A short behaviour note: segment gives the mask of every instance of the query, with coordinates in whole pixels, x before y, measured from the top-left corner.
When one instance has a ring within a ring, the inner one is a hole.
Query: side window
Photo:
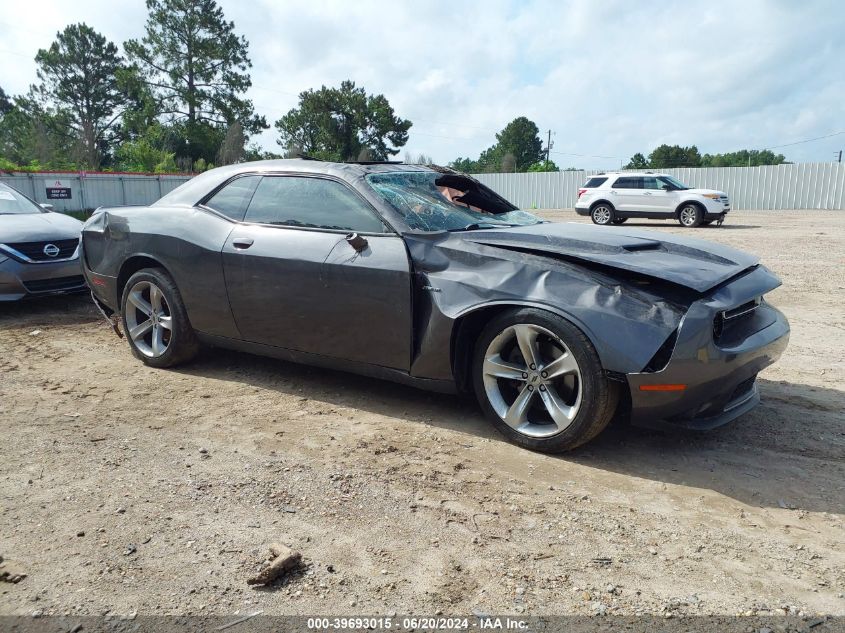
[[[619,177],[616,181],[613,186],[614,188],[623,189],[636,189],[641,188],[641,183],[642,179],[635,177]]]
[[[242,221],[247,207],[262,176],[253,175],[237,178],[225,186],[207,201],[204,206],[212,209],[236,221]]]
[[[660,181],[655,177],[647,177],[643,179],[643,189],[656,190],[660,189],[665,184]]]
[[[584,188],[597,188],[603,184],[607,181],[607,177],[593,177],[588,180],[584,186]]]
[[[249,204],[245,218],[246,222],[338,230],[346,230],[367,233],[381,233],[385,231],[383,223],[367,205],[345,186],[338,182],[312,177],[276,176],[265,176],[259,184]]]

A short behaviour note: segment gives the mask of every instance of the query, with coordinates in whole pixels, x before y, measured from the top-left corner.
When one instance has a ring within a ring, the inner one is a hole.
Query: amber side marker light
[[[683,384],[654,384],[650,385],[640,385],[639,388],[640,391],[681,391],[685,390],[687,385]]]

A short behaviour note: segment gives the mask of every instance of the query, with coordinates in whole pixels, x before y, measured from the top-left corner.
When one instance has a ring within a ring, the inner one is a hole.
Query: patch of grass
[[[80,211],[69,211],[61,212],[70,216],[82,221],[86,221],[92,214],[92,210],[84,210]]]

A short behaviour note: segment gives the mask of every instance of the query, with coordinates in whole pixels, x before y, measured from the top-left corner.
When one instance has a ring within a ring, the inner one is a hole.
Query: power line
[[[845,131],[839,131],[833,133],[817,137],[812,138],[779,145],[769,146],[762,149],[773,149],[801,144],[815,141],[833,137],[845,134]]]
[[[597,158],[612,159],[620,159],[623,157],[616,156],[594,155],[574,153],[561,152],[557,151],[551,151],[552,154],[557,154],[570,156],[583,157]]]

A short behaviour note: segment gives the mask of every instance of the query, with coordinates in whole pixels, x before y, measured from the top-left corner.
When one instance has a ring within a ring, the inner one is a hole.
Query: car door
[[[408,371],[410,363],[411,309],[410,265],[403,240],[385,226],[372,207],[349,186],[337,180],[307,175],[267,175],[262,178],[247,206],[243,223],[236,225],[223,248],[224,271],[230,304],[243,340]]]
[[[643,206],[642,210],[648,214],[657,217],[661,217],[674,212],[676,194],[665,189],[666,184],[656,177],[651,176],[643,178]]]
[[[612,201],[616,209],[623,211],[637,212],[642,210],[642,178],[626,176],[621,176],[617,178],[612,187]]]

